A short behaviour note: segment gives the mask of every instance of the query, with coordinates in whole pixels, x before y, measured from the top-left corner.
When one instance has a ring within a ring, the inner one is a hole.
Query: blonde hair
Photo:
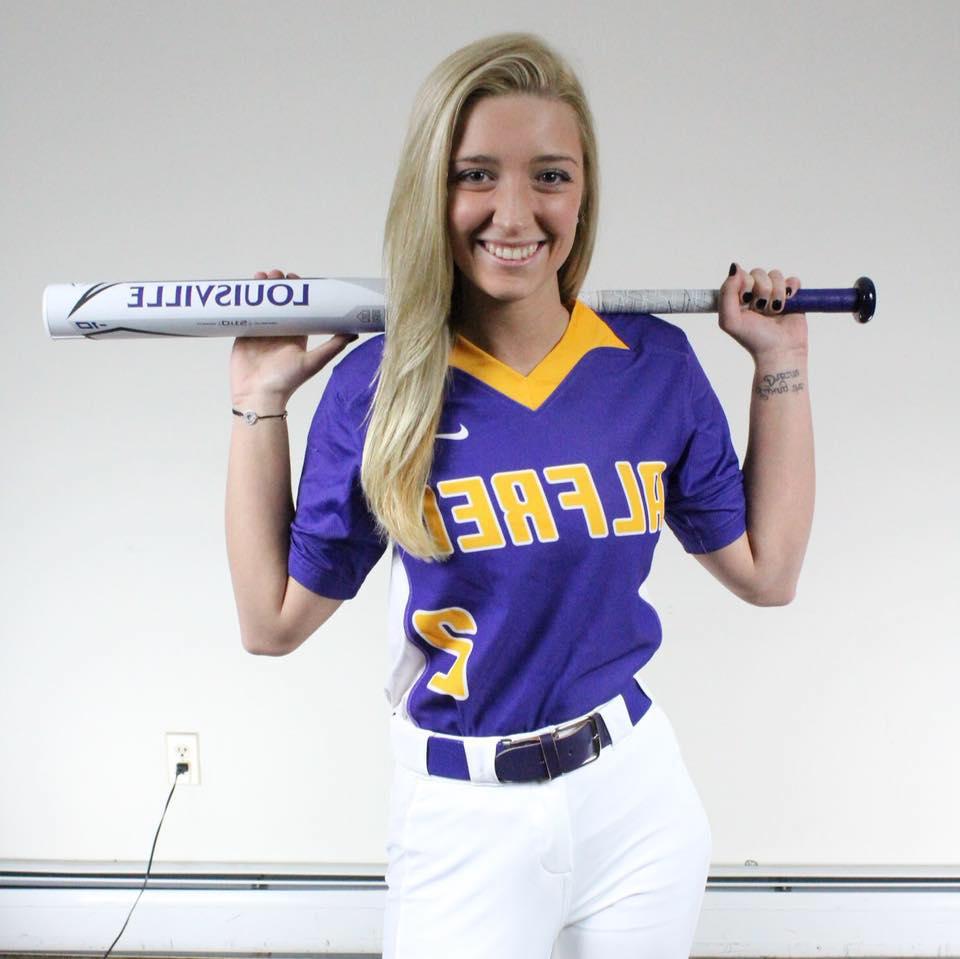
[[[571,252],[558,273],[560,300],[571,311],[589,266],[595,242],[598,195],[597,149],[591,112],[579,80],[565,60],[538,37],[528,33],[503,33],[478,40],[454,52],[433,69],[416,95],[386,218],[383,253],[386,288],[386,332],[362,459],[361,484],[382,536],[391,537],[407,552],[425,560],[443,559],[424,518],[424,499],[433,457],[435,437],[447,387],[449,354],[456,335],[450,323],[456,276],[447,224],[449,161],[461,113],[480,97],[520,94],[535,95],[569,104],[576,114],[582,147],[584,184],[579,225]]]

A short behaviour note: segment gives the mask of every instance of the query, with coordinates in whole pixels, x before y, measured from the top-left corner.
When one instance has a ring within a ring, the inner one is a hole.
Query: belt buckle
[[[571,724],[558,726],[551,731],[550,735],[554,742],[569,737],[582,729],[588,723],[592,725],[593,733],[591,741],[595,749],[594,755],[575,768],[582,768],[598,759],[602,746],[597,718],[598,714],[594,713],[584,719]],[[551,773],[549,764],[539,736],[501,739],[505,751],[510,748],[534,744],[539,746],[546,771],[546,779],[550,781],[554,778]]]

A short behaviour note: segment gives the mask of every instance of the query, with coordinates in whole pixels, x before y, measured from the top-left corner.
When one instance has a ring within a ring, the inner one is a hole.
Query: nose
[[[522,233],[534,219],[535,211],[534,199],[524,177],[512,177],[503,175],[493,194],[493,224],[506,235]]]

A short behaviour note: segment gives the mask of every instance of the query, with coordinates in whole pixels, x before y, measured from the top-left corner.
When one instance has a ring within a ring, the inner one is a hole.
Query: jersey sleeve
[[[738,539],[746,531],[746,507],[742,472],[732,442],[726,417],[718,399],[691,347],[687,342],[686,379],[687,401],[687,439],[680,456],[667,475],[666,508],[665,513],[667,523],[687,553],[704,553],[720,549]]]
[[[313,592],[335,599],[347,599],[355,596],[365,578],[385,550],[386,542],[380,538],[361,487],[360,472],[364,436],[362,421],[365,404],[340,393],[336,367],[320,400],[310,428],[298,491],[295,515],[291,525],[288,570],[291,577]]]

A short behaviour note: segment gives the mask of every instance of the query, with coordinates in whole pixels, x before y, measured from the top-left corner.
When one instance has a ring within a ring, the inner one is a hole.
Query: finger
[[[776,314],[781,312],[786,298],[785,289],[786,284],[783,275],[781,271],[774,269],[767,272],[772,284],[768,309],[771,314]]]
[[[267,279],[267,274],[263,271],[257,271],[254,275],[254,279]]]
[[[321,344],[309,352],[309,356],[321,356],[329,358],[335,355],[352,342],[358,338],[358,334],[352,333],[339,333],[332,335]]]
[[[726,278],[720,286],[720,296],[721,310],[731,316],[740,312],[740,303],[749,303],[752,295],[749,291],[753,284],[753,277],[743,269],[738,262],[730,263],[730,270]]]
[[[766,271],[759,268],[755,268],[749,272],[754,280],[753,292],[754,292],[753,306],[752,307],[755,311],[762,312],[767,308],[771,298],[772,283]]]
[[[754,278],[737,263],[733,262],[728,277],[721,286],[720,291],[722,301],[728,289],[733,288],[739,297],[738,304],[748,305],[753,297]]]
[[[796,293],[800,288],[801,282],[799,278],[795,276],[788,276],[785,281],[785,294],[788,298],[796,294]]]
[[[358,334],[335,334],[317,347],[309,351],[305,358],[311,376],[316,373],[351,342],[358,338]]]
[[[298,275],[294,273],[287,273],[286,278],[289,279],[300,279],[302,278]]]

